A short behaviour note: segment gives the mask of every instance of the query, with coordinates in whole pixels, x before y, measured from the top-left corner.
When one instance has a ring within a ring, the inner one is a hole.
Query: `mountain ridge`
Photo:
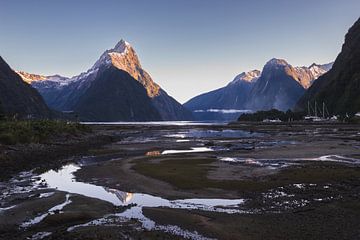
[[[32,86],[38,90],[51,108],[62,111],[69,111],[74,110],[76,103],[80,99],[82,95],[86,93],[92,82],[97,78],[98,72],[108,68],[113,67],[126,72],[136,81],[142,84],[146,91],[152,103],[160,114],[160,116],[157,120],[192,120],[192,114],[173,98],[168,95],[158,84],[154,82],[149,74],[142,68],[138,57],[132,46],[124,40],[120,40],[115,47],[105,51],[93,65],[90,69],[76,76],[69,78],[59,76],[58,78],[44,76],[37,74],[31,74],[24,72],[20,74],[25,81],[30,81]],[[39,75],[39,79],[34,79]]]
[[[256,77],[252,79],[246,87],[239,87],[237,83],[243,84],[247,81],[239,81],[238,77],[246,75],[244,72],[238,75],[224,87],[201,94],[187,101],[184,106],[191,110],[196,117],[201,120],[223,120],[223,116],[219,115],[214,112],[234,112],[233,117],[236,117],[235,110],[266,110],[270,108],[277,108],[281,110],[286,110],[292,108],[296,101],[305,91],[309,87],[313,84],[317,77],[325,73],[332,65],[332,63],[326,64],[312,64],[308,67],[294,67],[285,60],[277,58],[271,58],[264,66],[262,71],[254,70],[247,73],[256,73]],[[290,78],[286,82],[287,87],[282,89],[281,84],[276,86],[279,94],[277,101],[275,97],[276,93],[271,97],[267,97],[263,95],[267,90],[269,82],[265,80],[263,84],[261,79],[265,79],[269,73],[267,69],[271,71],[284,71],[282,76],[275,77],[270,81],[276,83],[277,79],[286,77]],[[282,105],[278,102],[288,102]],[[209,113],[206,113],[207,110],[213,110]],[[232,110],[234,111],[221,111],[223,110]],[[290,89],[291,91],[287,94]]]

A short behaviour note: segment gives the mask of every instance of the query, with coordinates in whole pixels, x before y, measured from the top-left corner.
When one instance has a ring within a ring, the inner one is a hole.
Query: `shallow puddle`
[[[206,147],[193,147],[193,148],[186,150],[165,150],[161,153],[162,155],[171,154],[188,153],[192,153],[207,152],[214,151],[213,149]]]
[[[62,191],[83,195],[88,197],[95,198],[109,202],[117,206],[124,206],[132,204],[143,207],[165,207],[189,209],[199,209],[211,211],[219,211],[233,213],[238,205],[243,203],[243,199],[191,199],[169,200],[159,197],[147,194],[139,193],[130,193],[114,189],[76,181],[73,174],[82,167],[74,164],[69,164],[57,171],[51,170],[39,176],[41,177],[40,182],[45,182],[49,188],[53,188]]]
[[[35,224],[39,223],[49,215],[53,214],[56,212],[57,212],[61,211],[64,207],[72,202],[69,198],[70,198],[70,195],[68,194],[67,193],[65,202],[64,202],[60,204],[55,206],[48,210],[48,212],[36,217],[35,218],[21,224],[21,227],[25,228]]]
[[[174,138],[181,138],[179,139],[188,138],[202,139],[211,138],[243,138],[256,137],[261,135],[263,134],[246,131],[240,130],[232,130],[228,129],[222,130],[199,130],[195,129],[195,130],[191,129],[191,130],[180,132],[175,134],[171,134],[165,135],[165,137]]]
[[[67,231],[71,231],[79,227],[95,225],[106,225],[109,217],[114,217],[123,219],[123,221],[134,219],[138,220],[142,225],[142,227],[148,230],[158,230],[170,233],[192,239],[207,239],[194,232],[190,232],[182,229],[177,226],[170,225],[166,226],[157,224],[149,218],[145,217],[142,211],[142,207],[164,207],[178,209],[184,209],[220,212],[231,214],[243,212],[239,209],[239,205],[244,203],[244,199],[187,199],[169,200],[159,197],[147,194],[137,193],[130,193],[114,189],[76,181],[73,174],[80,169],[80,166],[73,164],[69,164],[57,171],[51,170],[39,176],[40,180],[35,184],[46,183],[47,187],[70,193],[78,194],[93,198],[100,199],[111,203],[117,206],[130,206],[130,208],[121,213],[112,214],[85,224],[70,227]],[[23,223],[23,228],[41,222],[47,216],[57,210],[61,210],[66,205],[71,203],[68,194],[65,202],[52,208],[46,213],[39,216],[27,222]]]

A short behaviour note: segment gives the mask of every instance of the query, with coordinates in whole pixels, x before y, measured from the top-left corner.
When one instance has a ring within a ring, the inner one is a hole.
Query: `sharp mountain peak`
[[[114,48],[109,51],[112,52],[125,53],[128,48],[132,48],[131,44],[123,39],[121,39],[115,46]]]

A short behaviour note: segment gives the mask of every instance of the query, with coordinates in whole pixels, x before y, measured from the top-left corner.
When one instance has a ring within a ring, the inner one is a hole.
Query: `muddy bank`
[[[53,233],[54,239],[62,239],[62,236],[68,235],[67,228],[77,224],[82,224],[97,218],[101,217],[105,214],[121,210],[108,203],[94,199],[84,197],[80,195],[72,194],[67,194],[56,190],[53,194],[48,197],[38,197],[42,195],[28,195],[28,200],[25,202],[21,202],[15,207],[6,211],[0,212],[0,239],[27,239],[38,233],[49,232]],[[59,210],[49,211],[54,206],[60,206],[65,205],[63,208],[59,208]],[[68,201],[66,206],[65,202]]]
[[[186,229],[195,230],[205,236],[210,238],[234,240],[239,239],[249,240],[262,239],[312,239],[316,240],[321,239],[346,239],[350,240],[357,239],[360,235],[359,227],[360,223],[359,217],[360,213],[360,207],[357,199],[348,199],[325,204],[310,206],[301,210],[277,213],[245,214],[228,214],[198,211],[191,211],[174,209],[158,208],[145,208],[143,211],[146,216],[161,224],[176,224]]]

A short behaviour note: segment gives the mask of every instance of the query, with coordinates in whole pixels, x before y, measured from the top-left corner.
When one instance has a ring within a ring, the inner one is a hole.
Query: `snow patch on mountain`
[[[44,86],[49,85],[53,86],[56,85],[59,87],[61,87],[69,84],[72,80],[71,78],[66,77],[59,75],[54,75],[48,76],[36,74],[33,74],[22,71],[16,71],[16,72],[23,80],[29,84],[39,84],[44,85]]]
[[[247,72],[243,72],[235,77],[234,79],[229,85],[233,84],[237,84],[243,82],[249,82],[253,83],[257,81],[257,80],[260,76],[261,72],[258,70],[254,70]]]
[[[308,68],[312,74],[315,79],[316,79],[328,71],[332,68],[333,63],[323,64],[321,65],[314,63],[312,65],[308,67]]]
[[[72,83],[78,82],[80,86],[84,85],[86,81],[87,83],[94,79],[97,73],[101,67],[109,67],[113,64],[112,60],[112,56],[116,55],[119,56],[124,57],[128,52],[131,47],[129,43],[121,39],[115,46],[115,47],[109,50],[106,50],[90,69],[85,72],[79,74],[70,78],[58,75],[48,76],[41,75],[28,73],[23,71],[16,71],[22,78],[25,82],[46,88],[52,88],[56,87],[56,88],[60,89],[67,86]]]

